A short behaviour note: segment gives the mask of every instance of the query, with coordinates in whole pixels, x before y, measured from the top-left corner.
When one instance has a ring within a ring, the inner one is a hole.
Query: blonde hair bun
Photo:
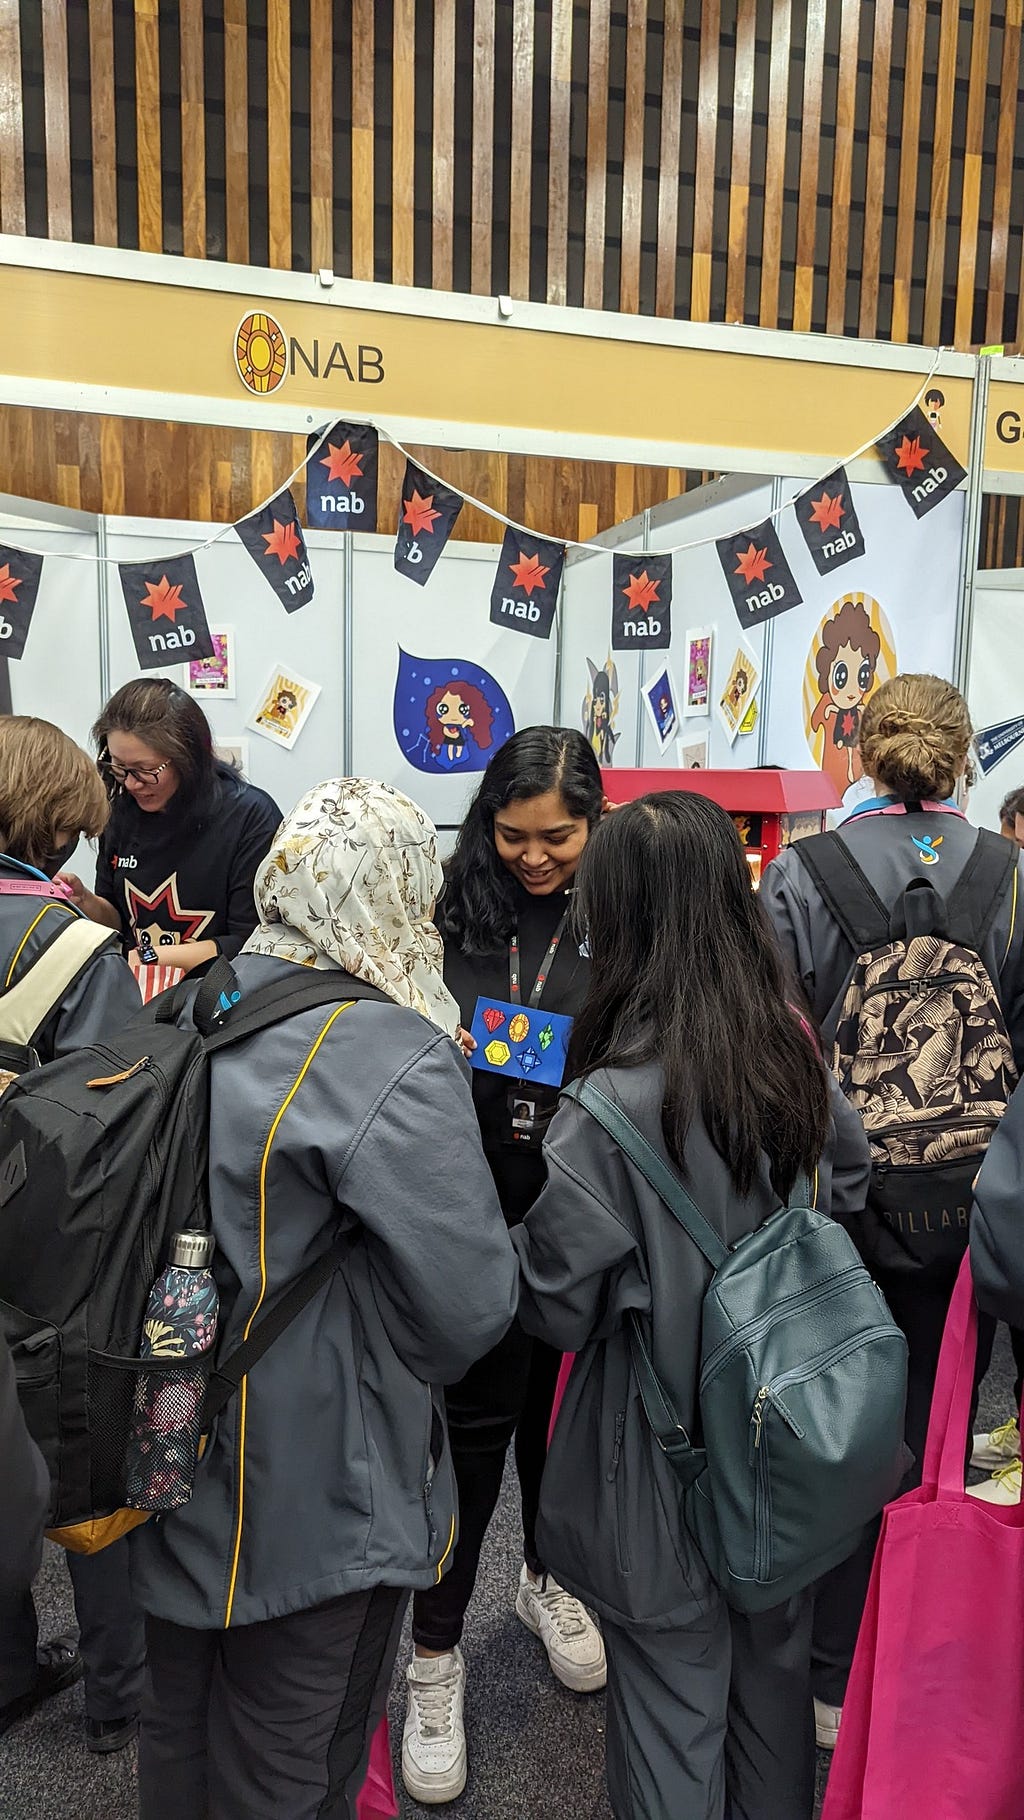
[[[942,800],[951,796],[966,766],[973,731],[965,698],[951,683],[932,675],[908,673],[897,676],[882,684],[864,709],[859,746],[864,770],[878,785],[901,801]]]

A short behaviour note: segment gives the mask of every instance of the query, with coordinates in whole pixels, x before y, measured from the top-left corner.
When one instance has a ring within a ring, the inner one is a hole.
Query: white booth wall
[[[1024,716],[1024,649],[1020,635],[1024,620],[1024,570],[995,570],[978,572],[975,586],[967,695],[974,727],[982,728]],[[1013,789],[1024,785],[1024,745],[1007,752],[987,776],[979,775],[970,800],[969,814],[981,825],[997,828],[1000,802]]]

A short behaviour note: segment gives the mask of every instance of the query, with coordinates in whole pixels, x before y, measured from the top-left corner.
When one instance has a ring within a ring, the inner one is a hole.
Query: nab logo
[[[761,592],[745,597],[745,604],[750,612],[754,613],[783,599],[785,591],[778,583],[769,583]]]
[[[944,838],[941,834],[937,836],[926,836],[920,839],[912,836],[913,843],[919,850],[919,854],[922,864],[930,866],[939,862],[941,856],[936,849],[941,845]]]
[[[137,868],[137,858],[134,856],[113,856],[112,861],[112,865],[114,869],[123,870],[133,870]]]
[[[331,512],[356,516],[365,513],[365,501],[357,495],[341,493],[337,495],[321,495],[321,509],[323,513]]]
[[[241,321],[234,337],[234,361],[240,378],[248,390],[261,397],[276,391],[285,378],[287,363],[287,346],[284,332],[274,317],[262,312],[250,312]]]
[[[842,535],[835,540],[823,543],[822,548],[822,555],[826,557],[833,557],[848,549],[855,548],[856,539],[852,530],[848,528]]]
[[[523,601],[507,596],[502,598],[500,612],[507,616],[534,623],[538,622],[541,617],[541,609],[537,604],[531,601]]]
[[[0,613],[0,640],[5,640],[13,636],[14,629],[11,623]]]

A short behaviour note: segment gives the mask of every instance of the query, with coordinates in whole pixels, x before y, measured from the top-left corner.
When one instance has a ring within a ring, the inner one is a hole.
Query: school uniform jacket
[[[96,953],[70,985],[38,1033],[34,1045],[43,1063],[105,1039],[139,1014],[141,1001],[137,985],[111,934],[110,944]],[[2,992],[17,984],[67,923],[80,917],[80,912],[61,899],[0,895],[0,1034],[3,1028]],[[0,878],[23,881],[36,875],[0,856]]]
[[[1004,1319],[1014,1328],[1024,1328],[1024,1088],[1018,1086],[992,1139],[975,1184],[974,1204],[970,1222],[970,1255],[976,1297],[982,1312]]]
[[[894,908],[911,880],[923,877],[943,895],[949,896],[973,849],[978,832],[960,813],[938,806],[905,813],[900,806],[878,813],[858,813],[844,823],[838,833],[886,906]],[[830,1052],[846,991],[857,956],[829,913],[795,847],[786,850],[764,870],[759,897],[773,924],[782,949],[801,980]],[[981,955],[1000,999],[1018,1070],[1024,1069],[1024,859],[1022,855],[1013,884],[998,909]],[[940,854],[937,861],[925,863],[926,850]]]
[[[713,1271],[691,1239],[606,1131],[575,1102],[563,1102],[545,1143],[548,1184],[513,1237],[521,1265],[520,1320],[527,1331],[577,1356],[554,1433],[542,1486],[537,1548],[561,1583],[614,1623],[656,1630],[690,1625],[713,1595],[706,1568],[683,1523],[681,1487],[648,1425],[631,1365],[627,1328],[628,1310],[647,1316],[653,1363],[688,1430],[696,1429],[701,1305]],[[728,1245],[755,1229],[781,1204],[769,1185],[767,1158],[750,1197],[740,1199],[701,1122],[696,1122],[686,1145],[686,1182],[706,1219]],[[819,1169],[814,1204],[842,1219],[857,1217],[864,1206],[870,1159],[862,1128],[835,1087],[833,1137]],[[661,1129],[663,1072],[654,1064],[634,1069],[596,1072],[593,1083],[624,1110],[664,1161],[670,1164]]]
[[[377,1584],[423,1588],[439,1580],[451,1560],[456,1534],[456,1495],[445,1431],[442,1384],[457,1380],[502,1337],[516,1309],[516,1261],[478,1134],[466,1067],[454,1042],[412,1009],[365,1000],[306,1011],[211,1057],[210,1188],[220,1306],[219,1356],[229,1356],[259,1310],[266,1310],[333,1241],[346,1214],[357,1222],[352,1250],[339,1270],[263,1356],[214,1426],[188,1505],[133,1532],[133,1583],[144,1610],[179,1624],[206,1630],[280,1617]],[[294,963],[246,953],[234,964],[243,992],[289,975]]]

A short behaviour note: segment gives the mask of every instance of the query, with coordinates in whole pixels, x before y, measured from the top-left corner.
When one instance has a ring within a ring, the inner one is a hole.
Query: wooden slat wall
[[[392,282],[516,295],[570,305],[945,344],[1024,343],[1024,111],[1021,107],[1023,0],[464,0],[179,0],[77,0],[88,19],[88,68],[68,68],[73,14],[63,0],[0,0],[0,232],[90,236],[97,242]],[[157,432],[81,425],[77,433],[12,426],[9,485],[50,496],[136,504],[133,462]],[[656,484],[610,468],[593,487],[584,466],[459,456],[497,504],[517,499],[555,512],[557,533],[611,519]],[[278,461],[253,438],[196,432],[174,449],[183,471],[161,480],[177,510],[232,513]],[[998,515],[985,522],[988,542],[1016,549],[1020,517],[1011,506],[1001,542]]]

